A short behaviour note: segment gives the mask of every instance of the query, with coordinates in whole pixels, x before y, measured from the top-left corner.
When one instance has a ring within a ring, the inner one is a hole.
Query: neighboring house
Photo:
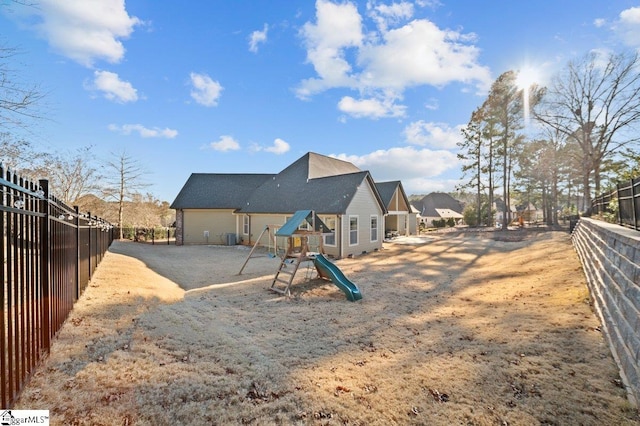
[[[523,216],[524,221],[534,223],[544,220],[544,213],[541,209],[537,209],[533,203],[530,202],[517,206],[517,211],[519,215]]]
[[[507,210],[504,202],[501,197],[494,200],[493,210],[495,211],[495,222],[498,227],[502,226],[503,220],[504,215]],[[518,215],[516,206],[512,202],[509,207],[510,213],[506,215],[509,222],[517,219]]]
[[[400,181],[391,181],[375,183],[379,193],[386,207],[388,212],[385,218],[384,228],[386,237],[397,235],[415,235],[417,232],[417,222],[416,215],[412,210],[408,199]]]
[[[277,174],[192,174],[170,207],[176,210],[176,244],[221,244],[230,243],[229,237],[242,244],[253,245],[266,226],[282,226],[297,210],[313,210],[334,233],[323,235],[325,253],[337,258],[381,249],[385,227],[384,222],[388,209],[368,171],[361,171],[352,163],[309,152]],[[407,200],[403,190],[396,198]]]
[[[433,221],[437,220],[453,218],[458,224],[462,219],[463,207],[461,203],[448,194],[444,193],[430,193],[418,201],[413,203],[414,207],[420,212],[419,215],[421,223],[428,227],[433,226]]]

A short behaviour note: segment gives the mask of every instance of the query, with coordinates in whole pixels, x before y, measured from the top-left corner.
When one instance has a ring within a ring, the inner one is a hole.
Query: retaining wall
[[[640,232],[624,228],[620,226],[582,217],[572,233],[573,244],[581,260],[595,309],[600,318],[614,357],[620,369],[622,379],[627,389],[630,401],[638,407],[640,400]]]

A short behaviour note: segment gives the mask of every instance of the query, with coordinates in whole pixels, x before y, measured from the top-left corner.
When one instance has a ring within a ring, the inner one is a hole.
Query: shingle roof
[[[386,213],[386,207],[369,172],[361,170],[349,162],[309,152],[276,175],[270,174],[192,174],[170,207],[176,209],[194,208],[209,209],[232,208],[243,213],[289,213],[301,210],[313,210],[318,213],[327,214],[344,214],[358,188],[364,183],[369,185],[382,210]]]
[[[284,171],[280,174],[269,179],[250,196],[239,211],[245,213],[288,213],[300,210],[313,210],[319,213],[328,214],[341,214],[346,212],[347,208],[360,185],[370,178],[368,172],[361,172],[343,175],[307,180],[305,171],[300,168]]]
[[[387,208],[390,203],[397,188],[399,181],[394,181],[392,182],[376,182],[376,187],[379,193],[381,198]]]
[[[236,209],[242,206],[253,191],[268,179],[275,175],[269,174],[223,174],[193,173],[189,178],[169,208],[176,209]]]
[[[401,181],[391,181],[387,182],[376,182],[376,187],[384,204],[388,209],[396,190],[399,190],[400,195],[404,200],[408,208],[410,208],[410,203],[402,186]]]
[[[440,215],[435,209],[449,209],[461,214],[463,210],[461,203],[446,193],[431,193],[421,199],[418,203],[414,203],[420,211],[420,215],[424,217],[439,217]]]

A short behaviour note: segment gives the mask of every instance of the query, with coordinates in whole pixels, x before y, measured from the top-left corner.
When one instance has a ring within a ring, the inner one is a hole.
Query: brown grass
[[[591,307],[581,267],[566,232],[529,233],[518,241],[497,241],[488,234],[450,234],[400,240],[375,253],[338,261],[339,266],[360,288],[364,299],[352,304],[332,283],[306,278],[307,268],[298,271],[291,299],[267,291],[278,262],[266,256],[251,260],[241,277],[236,274],[249,251],[230,247],[148,245],[116,241],[56,340],[48,359],[35,373],[15,408],[51,410],[52,424],[113,425],[287,424],[374,425],[403,424],[454,425],[640,425],[638,414],[627,402],[617,371]]]

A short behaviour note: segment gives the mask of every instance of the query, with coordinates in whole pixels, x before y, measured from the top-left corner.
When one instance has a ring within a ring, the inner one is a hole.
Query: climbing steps
[[[309,250],[307,237],[299,238],[300,243],[299,247],[293,244],[294,239],[290,237],[290,241],[286,254],[283,256],[278,269],[274,277],[270,288],[273,291],[290,297],[290,287],[301,263],[310,259],[306,256]]]

